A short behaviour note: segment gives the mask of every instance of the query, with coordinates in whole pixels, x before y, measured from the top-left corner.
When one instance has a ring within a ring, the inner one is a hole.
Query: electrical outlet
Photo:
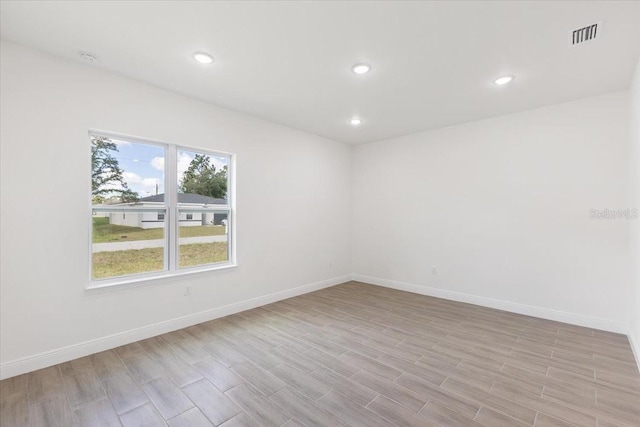
[[[184,292],[184,296],[190,296],[191,294],[191,290],[192,292],[191,286],[186,286]]]
[[[437,275],[437,270],[436,266],[433,266],[432,269],[432,275]]]

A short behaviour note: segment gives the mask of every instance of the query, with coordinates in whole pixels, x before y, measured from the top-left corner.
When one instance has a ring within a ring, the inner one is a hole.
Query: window
[[[100,133],[90,133],[92,165],[92,188],[91,279],[96,286],[211,269],[233,265],[232,239],[231,166],[232,155]]]

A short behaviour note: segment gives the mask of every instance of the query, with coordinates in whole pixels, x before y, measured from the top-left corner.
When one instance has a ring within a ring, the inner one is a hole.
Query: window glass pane
[[[165,238],[164,171],[165,149],[161,146],[92,135],[92,202],[93,206],[92,251],[92,279],[102,279],[133,274],[165,270]]]
[[[209,264],[227,262],[229,258],[229,210],[191,210],[180,209],[178,213],[179,227],[179,235],[178,264],[179,268],[191,267]],[[191,215],[191,220],[187,219]]]
[[[178,205],[183,207],[210,205],[227,205],[227,199],[229,158],[225,155],[198,152],[178,149],[177,155]]]
[[[183,149],[177,149],[177,179],[178,188],[177,205],[179,209],[178,222],[179,236],[178,267],[183,268],[229,261],[229,211],[222,209],[201,211],[196,209],[216,207],[222,208],[228,205],[228,171],[230,159],[227,155],[201,152]]]
[[[143,273],[165,270],[165,242],[164,238],[165,220],[157,220],[160,215],[164,216],[164,210],[130,210],[126,211],[114,209],[115,210],[93,210],[92,256],[92,278],[96,280]]]
[[[91,135],[92,149],[92,199],[94,205],[128,203],[135,202],[154,203],[163,202],[164,190],[165,152],[162,146]]]

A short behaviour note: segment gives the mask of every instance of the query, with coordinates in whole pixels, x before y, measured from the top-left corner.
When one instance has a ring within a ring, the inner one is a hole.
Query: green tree
[[[117,145],[109,139],[104,137],[95,137],[91,137],[92,146],[91,150],[92,160],[92,198],[95,204],[103,202],[107,196],[116,195],[125,203],[137,201],[140,196],[129,188],[123,177],[123,170],[119,167],[119,163],[112,153],[118,151]]]
[[[189,193],[218,198],[226,198],[227,190],[227,166],[225,165],[222,170],[217,171],[211,160],[209,156],[197,154],[191,162],[188,168],[183,174],[180,184],[180,191],[184,193]]]

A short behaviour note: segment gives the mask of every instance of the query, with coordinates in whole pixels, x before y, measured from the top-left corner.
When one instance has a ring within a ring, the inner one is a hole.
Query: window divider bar
[[[178,207],[178,211],[183,213],[196,212],[215,212],[226,213],[230,211],[230,208],[226,207],[207,208],[191,207]]]
[[[167,210],[164,206],[156,208],[145,208],[132,206],[130,207],[126,207],[112,206],[106,205],[108,206],[92,206],[92,211],[95,212],[151,212],[163,213]]]
[[[179,218],[176,199],[178,190],[177,175],[177,148],[174,144],[167,147],[167,160],[165,163],[165,203],[168,214],[168,221],[166,224],[168,228],[166,235],[166,263],[169,271],[176,271],[178,266],[178,247],[179,235],[178,222]]]

